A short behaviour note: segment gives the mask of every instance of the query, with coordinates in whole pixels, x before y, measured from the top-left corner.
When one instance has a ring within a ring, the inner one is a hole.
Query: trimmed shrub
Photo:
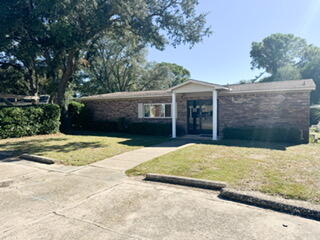
[[[224,139],[234,139],[254,141],[276,142],[295,143],[299,143],[303,142],[299,129],[293,128],[253,128],[255,127],[249,128],[225,128],[223,131],[223,135]]]
[[[99,131],[108,132],[121,132],[125,133],[141,135],[164,136],[171,136],[172,130],[171,123],[161,123],[139,122],[130,122],[126,119],[122,118],[117,121],[97,121],[91,122],[90,127],[87,128],[87,130]],[[184,129],[177,127],[177,135],[184,135]]]
[[[60,121],[60,109],[58,105],[50,104],[44,105],[31,106],[19,107],[6,107],[0,108],[0,138],[8,138],[28,136],[40,134],[46,134],[55,133],[59,131]]]
[[[72,129],[78,130],[82,130],[88,128],[88,125],[90,121],[90,112],[89,110],[84,103],[73,101],[69,103],[68,108],[68,116],[71,126]]]
[[[320,121],[320,108],[311,108],[310,111],[310,125],[317,125]]]

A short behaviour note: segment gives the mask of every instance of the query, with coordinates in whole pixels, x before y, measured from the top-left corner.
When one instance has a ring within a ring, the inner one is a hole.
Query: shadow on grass
[[[0,161],[4,162],[7,161],[14,161],[9,159],[13,158],[25,153],[29,154],[42,155],[49,152],[65,153],[69,153],[78,150],[85,149],[89,151],[93,151],[98,148],[103,148],[112,147],[112,140],[104,142],[100,139],[89,141],[85,138],[81,142],[81,137],[73,140],[72,138],[60,137],[55,138],[50,136],[49,138],[33,139],[27,139],[14,141],[10,141],[6,142],[0,144]],[[169,139],[164,137],[160,137],[137,135],[132,135],[120,133],[87,132],[75,132],[69,133],[69,137],[73,135],[79,137],[83,136],[86,137],[100,137],[119,138],[114,140],[114,144],[117,144],[134,147],[145,147],[165,142]]]
[[[83,136],[91,136],[104,137],[121,138],[125,138],[125,140],[119,141],[117,142],[120,144],[133,147],[138,146],[145,147],[158,144],[169,141],[170,139],[169,137],[157,136],[143,135],[129,134],[125,133],[109,132],[105,132],[85,131],[74,131],[72,132],[68,133],[72,135]],[[165,145],[163,145],[163,147],[168,147]]]
[[[255,148],[259,148],[276,150],[280,150],[285,151],[288,147],[293,146],[300,145],[298,144],[283,143],[267,142],[254,141],[238,140],[222,140],[214,142],[210,141],[201,141],[200,143],[204,144],[215,145],[227,146],[238,147]]]
[[[52,152],[67,153],[79,150],[80,149],[89,148],[93,150],[96,148],[107,147],[109,145],[98,142],[70,142],[63,144],[57,144],[51,143],[57,141],[64,141],[67,139],[59,138],[51,138],[49,139],[29,140],[18,142],[13,142],[9,144],[0,144],[0,148],[5,149],[2,151],[0,151],[0,161],[8,161],[5,159],[12,157],[16,157],[24,153],[32,154],[41,155],[47,152]]]

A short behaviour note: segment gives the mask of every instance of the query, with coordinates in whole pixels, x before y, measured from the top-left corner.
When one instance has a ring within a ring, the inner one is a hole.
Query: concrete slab
[[[34,221],[50,213],[58,207],[55,204],[47,201],[43,201],[34,197],[26,196],[22,194],[19,190],[6,188],[4,189],[0,189],[0,237],[1,233],[14,228],[20,227],[25,224],[31,221]]]
[[[26,228],[22,228],[18,231],[10,232],[3,235],[1,239],[3,240],[16,239],[56,239],[79,240],[87,240],[91,239],[98,240],[115,240],[138,239],[128,235],[120,234],[102,227],[89,223],[52,214],[48,217],[38,222],[32,224]]]
[[[0,163],[0,180],[9,179],[13,179],[19,176],[21,176],[32,173],[34,171],[32,168],[24,167],[26,166],[21,166],[11,163]]]
[[[186,189],[179,189],[176,191],[174,187],[155,187],[151,184],[148,188],[145,184],[121,184],[112,189],[103,192],[86,201],[74,208],[58,212],[69,217],[88,221],[112,229],[115,231],[127,234],[132,234],[149,239],[212,239],[213,235],[215,239],[291,239],[295,238],[308,239],[317,239],[318,234],[320,234],[320,223],[310,220],[252,207],[246,206],[231,202],[221,200],[212,194]]]
[[[109,188],[118,183],[116,182],[108,183],[108,182],[97,180],[90,178],[74,175],[65,175],[60,173],[52,172],[48,172],[45,174],[36,174],[26,179],[18,185],[15,186],[22,194],[31,198],[39,199],[44,201],[53,202],[57,206],[62,207],[74,204],[81,200],[86,198],[104,189]]]
[[[72,172],[72,174],[90,178],[92,179],[104,181],[109,182],[117,182],[127,178],[123,171],[120,171],[103,168],[99,167],[91,166],[87,166],[85,167],[80,169],[76,171]]]
[[[213,191],[193,189],[186,187],[146,182],[127,177],[123,174],[123,170],[117,171],[112,169],[89,166],[63,171],[55,169],[45,169],[33,164],[22,164],[18,161],[9,163],[0,163],[0,177],[4,172],[7,178],[12,175],[14,181],[10,186],[0,189],[0,239],[74,239],[78,240],[87,239],[204,239],[319,239],[320,231],[320,222],[227,201],[217,198],[217,193]]]

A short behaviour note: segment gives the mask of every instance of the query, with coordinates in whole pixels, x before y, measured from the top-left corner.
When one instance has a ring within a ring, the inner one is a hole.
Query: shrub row
[[[44,105],[31,106],[17,107],[4,107],[0,108],[0,138],[8,138],[28,136],[40,134],[46,134],[55,133],[59,131],[60,121],[60,109],[58,105],[50,104]]]
[[[298,143],[304,142],[301,138],[301,133],[299,129],[293,128],[253,128],[255,127],[249,128],[250,127],[246,128],[225,128],[223,131],[223,135],[224,139],[234,139],[245,140],[256,141],[275,142]]]
[[[91,118],[92,115],[89,109],[83,103],[75,102],[71,102],[68,106],[68,116],[73,130],[87,130],[91,131],[114,132],[120,132],[132,134],[150,135],[159,136],[170,136],[172,132],[171,123],[161,123],[139,122],[131,122],[124,118],[120,118],[115,121],[92,121]],[[180,135],[184,134],[184,130],[180,128],[177,128],[177,134]]]
[[[148,135],[159,136],[170,136],[172,132],[172,130],[171,123],[161,123],[139,122],[130,122],[124,119],[120,119],[117,121],[99,121],[91,122],[90,126],[85,130],[88,130],[108,132],[120,132],[132,134]],[[179,128],[177,128],[177,134],[179,135],[183,135],[184,131],[183,129]]]
[[[311,108],[310,111],[310,125],[317,125],[320,121],[320,108]]]

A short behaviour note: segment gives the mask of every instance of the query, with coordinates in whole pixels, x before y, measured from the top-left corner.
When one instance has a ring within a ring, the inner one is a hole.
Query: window
[[[167,103],[162,103],[164,104],[143,104],[143,114],[142,114],[144,118],[171,118],[171,104]]]

